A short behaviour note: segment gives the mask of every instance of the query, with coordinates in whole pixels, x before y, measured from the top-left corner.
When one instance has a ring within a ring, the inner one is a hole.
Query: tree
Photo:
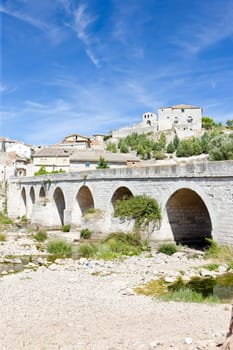
[[[177,149],[179,145],[180,141],[179,137],[177,135],[176,133],[173,139],[173,144],[175,149]]]
[[[159,142],[161,146],[161,148],[165,148],[166,144],[166,137],[165,133],[162,132],[159,139]]]
[[[121,153],[129,153],[129,151],[128,147],[126,143],[121,143],[120,150]]]
[[[179,157],[187,157],[195,155],[198,155],[202,153],[202,148],[200,144],[199,140],[194,137],[192,137],[192,138],[184,140],[181,141],[177,149],[176,154]]]
[[[173,153],[175,150],[174,143],[172,142],[170,142],[167,146],[166,152],[169,153]]]
[[[221,134],[213,138],[210,143],[209,150],[209,159],[212,160],[233,160],[233,133],[229,134],[231,135],[227,135]]]
[[[117,153],[117,148],[115,143],[111,142],[109,142],[106,147],[106,150],[112,152],[113,153]]]
[[[100,156],[98,166],[97,164],[97,169],[104,169],[109,168],[107,161],[103,158],[105,157]]]
[[[202,120],[202,128],[207,129],[207,130],[212,129],[215,124],[213,119],[209,117],[205,116],[207,117],[203,117]]]
[[[230,119],[226,121],[226,123],[227,127],[232,128],[233,128],[233,119]]]

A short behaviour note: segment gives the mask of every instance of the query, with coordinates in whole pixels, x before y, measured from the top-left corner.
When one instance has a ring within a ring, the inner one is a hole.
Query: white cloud
[[[225,0],[222,2],[217,2],[217,7],[215,3],[207,8],[205,2],[202,9],[201,7],[202,15],[200,16],[199,14],[190,16],[190,20],[188,25],[184,25],[180,31],[181,32],[176,33],[176,37],[172,39],[172,43],[183,48],[191,54],[196,54],[201,51],[225,39],[229,38],[233,38],[233,2]]]
[[[53,43],[58,44],[63,40],[63,34],[60,28],[57,26],[53,24],[49,24],[46,22],[38,18],[35,18],[35,16],[31,16],[28,14],[20,11],[16,11],[2,6],[1,8],[0,6],[0,13],[2,13],[15,18],[24,22],[36,28],[44,33],[49,36],[49,37]]]

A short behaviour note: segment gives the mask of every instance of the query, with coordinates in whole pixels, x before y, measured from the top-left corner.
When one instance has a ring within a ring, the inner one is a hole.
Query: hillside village
[[[232,125],[232,121],[228,121],[229,128],[225,128],[220,126],[217,128],[212,119],[207,117],[203,117],[203,108],[189,105],[181,104],[175,106],[159,108],[157,115],[153,112],[147,112],[142,115],[141,122],[136,124],[112,131],[110,135],[96,134],[88,137],[75,133],[64,137],[64,139],[56,144],[39,146],[28,145],[20,141],[12,140],[4,137],[0,137],[0,181],[3,182],[12,176],[34,176],[32,175],[48,172],[72,172],[95,169],[99,167],[131,167],[140,166],[162,162],[173,161],[178,162],[182,154],[177,148],[180,141],[185,140],[189,140],[194,143],[194,151],[182,155],[185,157],[193,155],[198,156],[202,154],[201,158],[208,158],[207,151],[200,148],[199,143],[207,142],[207,136],[203,136],[207,130],[212,130],[214,126],[218,133],[230,133]]]

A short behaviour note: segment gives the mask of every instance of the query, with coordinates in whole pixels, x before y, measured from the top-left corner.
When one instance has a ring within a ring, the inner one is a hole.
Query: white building
[[[1,137],[0,140],[0,151],[10,153],[14,153],[18,156],[22,158],[24,158],[31,159],[32,151],[32,146],[24,144],[24,143],[19,141],[13,140],[11,140],[7,138]]]
[[[180,104],[175,106],[159,108],[158,111],[158,117],[159,131],[169,130],[173,128],[178,131],[192,131],[190,132],[200,131],[202,126],[202,108],[190,105]]]

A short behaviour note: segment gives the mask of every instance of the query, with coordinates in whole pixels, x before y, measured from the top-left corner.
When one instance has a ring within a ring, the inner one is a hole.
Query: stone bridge
[[[132,223],[120,223],[118,219],[113,217],[114,204],[115,200],[144,194],[156,199],[161,207],[162,219],[158,226],[150,232],[150,238],[157,240],[173,240],[177,242],[186,243],[202,240],[206,237],[211,237],[219,243],[233,244],[233,232],[232,228],[233,212],[233,161],[207,162],[196,163],[128,168],[109,169],[72,173],[65,173],[42,176],[17,178],[11,178],[8,189],[8,215],[13,218],[25,216],[31,220],[32,224],[45,226],[52,229],[60,227],[65,224],[71,224],[72,229],[82,228],[91,226],[99,236],[121,229],[126,230],[132,229]],[[95,208],[93,217],[88,220],[84,214],[89,208]]]

